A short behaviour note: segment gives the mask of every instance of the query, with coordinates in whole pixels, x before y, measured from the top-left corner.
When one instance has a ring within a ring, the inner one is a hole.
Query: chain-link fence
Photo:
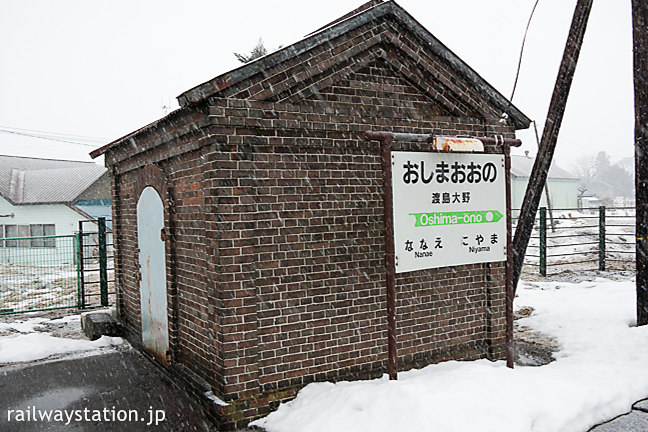
[[[77,254],[79,235],[66,235],[64,236],[52,236],[9,238],[0,239],[0,314],[49,309],[79,307],[79,286],[78,281],[79,271]]]
[[[104,217],[97,220],[80,221],[78,233],[71,235],[29,237],[0,238],[0,314],[63,308],[80,308],[112,305],[115,301],[112,234]]]

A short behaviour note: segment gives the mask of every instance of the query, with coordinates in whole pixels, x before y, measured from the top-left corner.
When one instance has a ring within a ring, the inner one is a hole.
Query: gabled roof
[[[530,178],[535,159],[530,157],[517,155],[511,155],[511,176],[518,178]],[[580,180],[577,176],[563,169],[552,163],[552,164],[548,173],[548,179],[575,180]]]
[[[322,92],[367,67],[378,64],[385,66],[416,88],[425,97],[438,104],[442,116],[499,119],[504,112],[515,129],[526,129],[531,121],[506,98],[443,44],[394,1],[372,0],[293,44],[212,79],[177,96],[180,108],[167,116],[89,153],[94,158],[122,142],[173,119],[187,108],[213,97],[299,104],[309,100],[317,100]]]
[[[92,162],[83,162],[22,157],[0,155],[0,195],[14,205],[41,204],[71,204],[87,189],[107,173],[107,169]]]
[[[295,102],[301,96],[307,97],[318,90],[318,85],[331,82],[320,78],[329,75],[328,71],[335,70],[339,76],[350,72],[364,64],[352,61],[350,65],[341,65],[341,60],[334,60],[341,55],[331,56],[333,60],[320,62],[316,71],[312,73],[296,70],[286,73],[291,60],[307,52],[330,43],[339,37],[374,21],[389,20],[393,25],[384,26],[384,32],[357,46],[348,48],[348,56],[361,57],[371,60],[382,57],[412,80],[428,91],[433,98],[438,96],[442,99],[448,91],[440,71],[424,61],[426,57],[439,61],[463,79],[461,85],[471,88],[479,94],[484,103],[482,114],[497,118],[505,111],[516,129],[528,128],[530,120],[478,74],[443,44],[394,1],[380,2],[373,0],[294,44],[212,79],[181,94],[177,99],[183,108],[212,96],[246,98],[259,100]],[[400,40],[401,31],[408,32],[418,39],[422,53],[414,52]],[[400,60],[390,55],[391,48],[402,53]],[[282,98],[286,93],[297,96],[291,100]],[[259,85],[247,88],[250,80]],[[403,57],[408,57],[405,65],[401,63]],[[478,106],[482,101],[470,101]],[[302,83],[310,84],[300,89]]]

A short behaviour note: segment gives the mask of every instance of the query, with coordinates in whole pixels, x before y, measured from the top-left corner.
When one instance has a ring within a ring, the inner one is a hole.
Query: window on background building
[[[32,237],[55,236],[55,224],[31,224],[30,227],[30,236]],[[31,240],[31,248],[56,248],[56,243],[55,239],[51,238],[35,238]]]
[[[36,237],[55,236],[55,224],[33,224],[31,225],[0,225],[0,238],[9,239],[7,238]],[[35,239],[15,240],[6,240],[0,241],[0,247],[15,248],[56,248],[56,239],[50,238],[33,238]]]
[[[4,225],[4,237],[7,238],[13,238],[18,237],[17,226],[18,225]],[[5,242],[5,246],[8,247],[13,248],[17,247],[17,241],[15,240],[8,240]]]

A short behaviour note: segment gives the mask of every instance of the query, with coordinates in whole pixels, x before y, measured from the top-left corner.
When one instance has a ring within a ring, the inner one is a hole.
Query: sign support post
[[[396,380],[398,367],[397,352],[396,324],[395,287],[395,255],[393,221],[393,192],[392,187],[391,150],[391,145],[392,139],[387,138],[381,142],[381,157],[383,181],[383,188],[385,243],[385,258],[387,298],[388,336],[389,376],[390,380]]]
[[[396,327],[396,296],[395,285],[396,263],[394,217],[394,187],[392,173],[393,159],[400,153],[399,158],[410,157],[406,152],[391,153],[391,145],[393,141],[424,142],[431,144],[431,150],[443,150],[439,157],[449,152],[478,152],[484,156],[478,156],[484,165],[482,173],[474,172],[480,165],[470,163],[468,175],[465,170],[467,165],[462,165],[456,160],[450,160],[460,184],[494,183],[497,176],[497,163],[504,169],[504,179],[506,224],[505,228],[506,242],[505,257],[495,246],[504,233],[493,230],[492,238],[493,248],[482,245],[486,237],[477,233],[477,247],[470,245],[468,234],[473,231],[462,233],[463,257],[454,262],[438,262],[434,265],[424,264],[425,260],[412,264],[409,256],[399,257],[399,272],[450,265],[458,265],[487,260],[494,261],[505,259],[506,265],[506,358],[508,367],[513,368],[514,359],[513,330],[513,270],[510,167],[510,146],[520,146],[522,141],[515,139],[506,139],[501,136],[468,139],[436,137],[432,135],[368,131],[364,134],[367,141],[375,140],[381,142],[381,154],[385,243],[385,254],[388,338],[388,368],[390,380],[396,380],[398,367]],[[439,211],[422,213],[418,210],[405,216],[410,219],[414,217],[414,229],[421,227],[465,226],[486,223],[495,226],[503,216],[496,208],[475,210],[469,208],[461,211]],[[484,143],[502,147],[504,158],[497,162],[493,159],[496,154],[484,154]],[[425,240],[421,240],[421,246],[427,252],[412,254],[417,259],[431,257],[435,254],[430,252]],[[432,177],[424,177],[423,160],[420,164],[420,176],[423,183],[433,182]],[[405,168],[419,167],[407,160],[396,159],[400,165],[405,161]],[[472,199],[469,191],[462,195],[466,198],[461,202],[468,203]],[[447,171],[443,171],[441,181],[448,181]],[[407,251],[412,251],[412,241],[407,240]],[[441,159],[440,165],[447,169],[448,163]],[[484,251],[484,258],[471,258]],[[441,240],[437,237],[435,245],[441,247]],[[412,178],[419,179],[419,174],[413,173]],[[455,191],[452,196],[458,197],[459,193]],[[410,182],[408,170],[406,183]],[[404,232],[399,227],[399,236]],[[465,258],[468,249],[470,258]],[[399,209],[399,219],[403,217]]]
[[[514,367],[514,336],[513,313],[515,292],[514,283],[514,269],[512,244],[513,238],[512,234],[511,189],[511,177],[510,179],[511,163],[510,151],[511,143],[503,140],[505,163],[506,205],[507,221],[506,278],[506,359],[507,367],[513,369]]]
[[[390,380],[397,380],[398,363],[397,352],[395,290],[395,258],[394,239],[393,216],[393,198],[391,158],[391,144],[394,139],[394,134],[386,132],[368,132],[364,135],[366,140],[376,140],[381,142],[381,155],[383,195],[385,246],[384,256],[386,273],[386,288],[387,294],[386,298],[387,308],[388,340],[388,372]]]

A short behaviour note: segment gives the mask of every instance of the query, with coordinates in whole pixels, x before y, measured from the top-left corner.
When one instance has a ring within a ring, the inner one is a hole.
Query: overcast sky
[[[240,65],[232,52],[248,53],[261,37],[268,49],[289,45],[312,31],[361,5],[364,1],[334,0],[311,2],[300,0],[176,1],[90,0],[0,0],[2,11],[0,15],[0,129],[15,133],[0,132],[0,154],[90,160],[88,152],[164,116],[164,105],[177,107],[176,95]],[[631,1],[595,0],[557,148],[557,161],[568,169],[581,155],[605,150],[615,159],[633,156],[634,136]],[[524,29],[535,0],[399,0],[400,5],[506,97],[511,95]],[[576,0],[540,0],[528,37],[514,104],[532,119],[536,120],[541,134]],[[532,129],[517,134],[524,142],[522,150],[537,150]],[[43,133],[63,141],[85,142],[88,146],[23,136]]]

